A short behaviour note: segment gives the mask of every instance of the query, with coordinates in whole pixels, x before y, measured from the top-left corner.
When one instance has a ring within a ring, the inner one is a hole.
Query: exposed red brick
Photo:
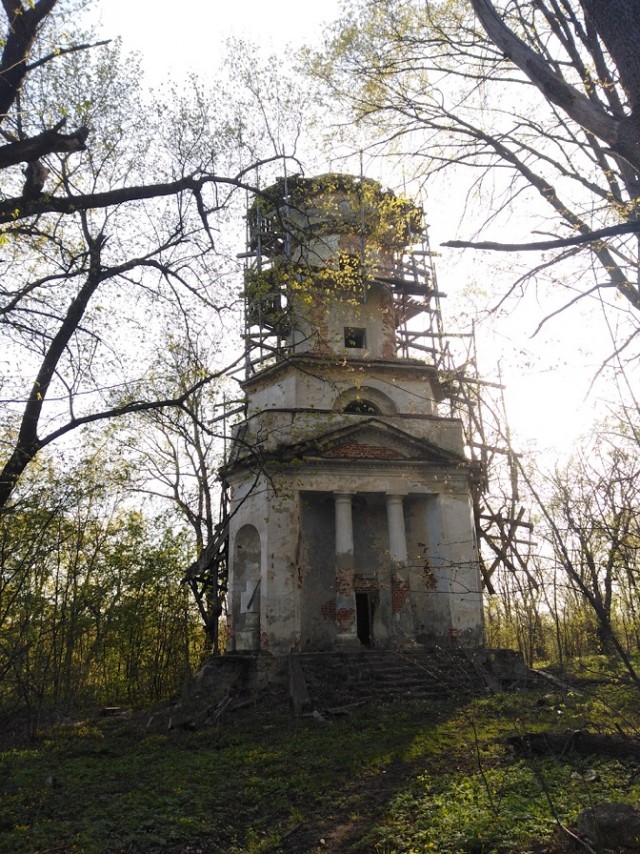
[[[389,294],[382,307],[382,321],[383,337],[382,356],[386,359],[393,359],[397,358],[396,338],[396,324],[391,295]]]
[[[321,610],[322,617],[326,620],[330,620],[331,622],[335,622],[336,614],[335,603],[335,599],[330,599],[322,605]]]
[[[316,338],[312,349],[313,354],[325,356],[330,355],[331,350],[328,344],[329,331],[326,316],[326,307],[325,302],[321,295],[311,293],[311,299],[312,303],[309,314],[309,318],[311,326],[311,334]]]
[[[384,446],[364,444],[357,442],[349,442],[329,449],[324,452],[323,456],[331,458],[384,459],[391,459],[406,458],[403,454],[393,449]]]
[[[351,568],[347,569],[341,569],[338,573],[336,579],[336,586],[337,592],[343,595],[349,595],[353,590],[353,574]]]
[[[353,584],[355,592],[360,593],[374,593],[378,591],[378,583],[375,579],[365,578],[357,574],[354,577],[354,584]]]
[[[344,633],[350,629],[354,622],[355,618],[355,609],[351,608],[339,608],[336,614],[336,620],[338,631]]]
[[[426,589],[437,589],[437,579],[433,571],[428,567],[423,568],[423,577]]]
[[[401,613],[407,601],[409,593],[408,585],[399,578],[393,577],[391,585],[392,613],[397,614]]]

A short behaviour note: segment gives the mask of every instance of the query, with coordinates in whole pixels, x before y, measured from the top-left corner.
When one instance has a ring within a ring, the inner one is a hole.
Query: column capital
[[[391,503],[396,504],[400,503],[401,504],[406,496],[401,494],[395,493],[385,493],[385,496],[387,503]]]

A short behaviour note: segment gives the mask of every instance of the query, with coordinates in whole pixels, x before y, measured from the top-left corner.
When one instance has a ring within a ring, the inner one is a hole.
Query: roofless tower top
[[[418,355],[423,362],[425,350],[435,356],[437,340],[438,295],[425,237],[421,209],[386,190],[373,180],[332,173],[310,178],[294,177],[279,179],[252,204],[248,212],[248,250],[245,256],[250,262],[246,271],[247,371],[248,377],[275,358],[294,354],[337,355],[354,359],[393,359],[399,356]],[[422,314],[420,334],[408,330],[408,322]],[[409,345],[417,345],[410,354]]]

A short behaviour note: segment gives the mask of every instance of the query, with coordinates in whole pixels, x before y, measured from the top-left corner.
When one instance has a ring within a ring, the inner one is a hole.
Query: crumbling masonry
[[[246,281],[246,417],[235,429],[231,451],[223,476],[230,499],[229,538],[229,652],[287,653],[360,648],[481,646],[483,637],[481,579],[471,499],[474,468],[465,457],[461,422],[437,413],[443,395],[437,365],[437,288],[423,244],[422,211],[369,180],[331,174],[313,178],[279,179],[249,209]]]

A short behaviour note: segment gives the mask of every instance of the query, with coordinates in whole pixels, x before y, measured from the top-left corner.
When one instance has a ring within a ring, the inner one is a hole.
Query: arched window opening
[[[369,415],[376,415],[380,414],[380,409],[370,401],[361,399],[354,399],[344,409],[345,413]]]
[[[337,412],[367,415],[394,415],[398,410],[390,397],[373,387],[363,385],[346,389],[337,397],[332,408]]]
[[[260,588],[261,566],[261,546],[259,533],[253,525],[245,524],[237,532],[233,546],[234,551],[232,587],[231,592],[231,612],[234,642],[235,652],[252,651],[259,649],[260,621]]]

